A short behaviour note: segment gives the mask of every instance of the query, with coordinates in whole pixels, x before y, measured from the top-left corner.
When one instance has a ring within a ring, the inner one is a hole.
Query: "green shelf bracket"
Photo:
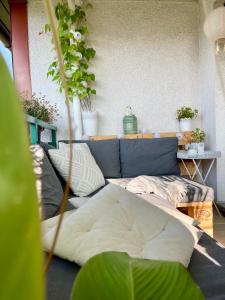
[[[39,137],[39,128],[47,129],[51,131],[51,140],[50,144],[55,147],[57,147],[57,127],[53,125],[47,123],[31,116],[30,115],[26,115],[26,121],[28,124],[30,139],[30,143],[33,144],[38,144],[36,143],[40,142]]]

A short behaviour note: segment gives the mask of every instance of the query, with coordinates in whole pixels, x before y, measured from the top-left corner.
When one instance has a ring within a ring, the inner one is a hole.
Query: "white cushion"
[[[109,184],[83,206],[65,218],[63,222],[55,250],[55,254],[61,257],[75,262],[82,265],[90,258],[99,253],[107,251],[114,251],[127,252],[131,257],[172,261],[178,261],[187,266],[193,251],[193,247],[197,242],[200,236],[200,231],[194,227],[188,224],[184,225],[177,219],[139,197],[131,193],[116,185]],[[54,237],[55,229],[51,224],[56,222],[57,217],[44,221],[43,226],[50,229],[44,231],[43,241],[46,251],[50,249]]]
[[[106,184],[102,173],[90,151],[88,146],[84,143],[80,143],[78,144],[73,144],[73,148],[72,155],[73,153],[72,170],[72,174],[70,186],[73,192],[77,195],[82,197],[90,194]],[[52,161],[62,177],[66,180],[68,179],[69,159],[69,145],[61,143],[60,149],[51,149],[48,151]]]
[[[92,197],[74,197],[67,200],[76,208],[79,208],[88,202],[91,198]]]

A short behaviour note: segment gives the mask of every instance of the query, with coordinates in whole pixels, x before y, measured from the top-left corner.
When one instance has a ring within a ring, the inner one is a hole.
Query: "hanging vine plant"
[[[96,90],[92,86],[96,76],[88,71],[90,61],[95,57],[96,51],[92,48],[87,47],[86,42],[88,31],[86,16],[86,8],[91,7],[90,3],[84,6],[80,0],[78,4],[74,4],[69,6],[67,2],[61,2],[56,5],[55,10],[55,14],[58,21],[57,26],[59,36],[62,50],[65,72],[67,80],[68,92],[69,98],[72,102],[73,97],[76,96],[81,100],[82,109],[91,110],[91,103],[90,98],[91,94],[96,94]],[[49,67],[47,74],[55,82],[59,85],[59,91],[62,92],[63,90],[60,74],[58,60],[55,58]],[[51,26],[46,23],[45,28],[46,33],[51,31]]]

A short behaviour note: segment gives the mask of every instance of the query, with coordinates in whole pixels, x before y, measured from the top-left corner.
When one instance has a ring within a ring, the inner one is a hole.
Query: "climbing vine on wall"
[[[88,30],[86,16],[86,9],[92,6],[89,4],[84,6],[82,3],[72,5],[69,6],[67,2],[57,3],[55,10],[55,14],[58,21],[57,27],[59,35],[63,56],[65,72],[67,80],[69,99],[70,97],[71,102],[74,96],[78,96],[80,100],[86,100],[86,107],[90,101],[90,94],[96,94],[96,90],[92,86],[96,76],[88,70],[90,61],[95,57],[96,52],[93,48],[89,48],[86,43],[86,38],[88,34]],[[48,68],[47,76],[52,78],[52,80],[58,83],[60,92],[63,90],[60,76],[58,60],[55,58]],[[46,23],[45,28],[46,33],[51,31],[51,26]]]

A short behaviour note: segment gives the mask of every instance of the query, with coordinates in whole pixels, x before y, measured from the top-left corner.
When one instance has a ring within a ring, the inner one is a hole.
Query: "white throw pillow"
[[[61,257],[75,262],[82,265],[91,257],[102,252],[111,251],[127,252],[132,257],[140,258],[181,262],[184,266],[188,266],[195,244],[197,243],[201,233],[197,228],[187,224],[183,224],[177,219],[139,197],[131,193],[116,185],[110,184],[93,196],[91,201],[89,201],[79,209],[64,218],[55,250],[55,254]],[[58,217],[56,217],[43,222],[45,233],[43,237],[44,247],[48,251],[51,247],[55,232],[56,226],[54,226]]]
[[[105,180],[103,175],[100,169],[96,163],[94,158],[91,153],[87,144],[83,143],[73,144],[72,152],[73,156],[72,167],[72,173],[70,186],[73,192],[80,197],[87,196],[101,187],[105,185]],[[59,149],[51,149],[48,151],[52,161],[62,177],[66,180],[68,179],[69,155],[69,144],[61,144]]]

